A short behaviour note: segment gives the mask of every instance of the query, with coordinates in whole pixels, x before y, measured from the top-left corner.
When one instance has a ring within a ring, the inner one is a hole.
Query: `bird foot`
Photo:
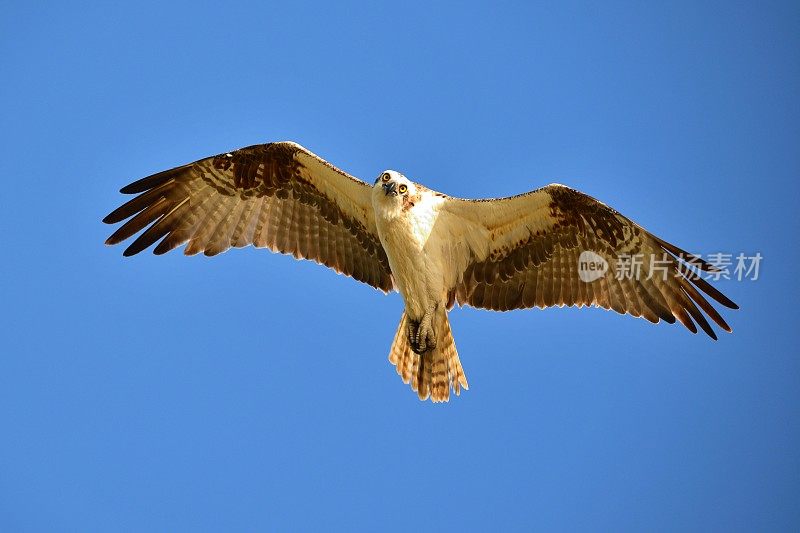
[[[409,340],[413,351],[418,354],[421,354],[436,347],[436,337],[432,325],[432,319],[433,313],[429,310],[420,321],[416,321],[410,320],[408,332]]]

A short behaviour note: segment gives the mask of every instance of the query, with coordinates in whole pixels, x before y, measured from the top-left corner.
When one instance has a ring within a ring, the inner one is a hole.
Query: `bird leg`
[[[432,322],[433,317],[436,307],[434,306],[427,311],[419,321],[409,320],[408,335],[412,349],[416,354],[421,354],[436,347],[436,337],[433,329]]]

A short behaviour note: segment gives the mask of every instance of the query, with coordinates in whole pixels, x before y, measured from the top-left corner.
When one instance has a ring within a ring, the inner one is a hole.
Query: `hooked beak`
[[[382,184],[382,187],[384,191],[385,195],[390,196],[388,195],[397,196],[396,185],[394,182],[389,182],[391,183],[386,183]]]

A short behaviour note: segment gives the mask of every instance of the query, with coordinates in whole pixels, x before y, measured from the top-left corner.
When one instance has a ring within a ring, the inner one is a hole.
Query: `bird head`
[[[396,171],[388,170],[380,174],[375,181],[373,189],[373,195],[378,197],[383,201],[401,203],[406,199],[416,194],[416,185],[403,175]]]

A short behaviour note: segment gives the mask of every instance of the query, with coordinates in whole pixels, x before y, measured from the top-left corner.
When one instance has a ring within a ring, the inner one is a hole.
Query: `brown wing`
[[[162,254],[188,242],[184,251],[188,255],[203,253],[210,257],[231,248],[253,245],[315,261],[386,292],[392,290],[393,283],[387,257],[379,240],[372,213],[369,185],[339,170],[297,144],[288,141],[248,147],[204,159],[141,179],[121,189],[121,193],[138,195],[108,215],[103,221],[110,224],[130,219],[108,238],[105,244],[117,244],[146,228],[124,252],[125,256],[133,255],[158,242],[153,253]]]
[[[510,198],[485,201],[449,199],[448,210],[470,222],[472,235],[464,236],[471,244],[472,258],[454,289],[453,297],[459,304],[500,311],[524,308],[556,306],[597,306],[657,322],[661,319],[671,324],[678,320],[693,332],[697,332],[695,321],[711,338],[717,338],[701,310],[727,332],[732,329],[701,293],[706,294],[724,306],[734,309],[739,307],[703,279],[697,271],[715,271],[712,265],[654,236],[616,211],[587,195],[561,185],[551,185],[530,193]],[[607,270],[595,280],[586,263],[597,256],[606,262]]]

